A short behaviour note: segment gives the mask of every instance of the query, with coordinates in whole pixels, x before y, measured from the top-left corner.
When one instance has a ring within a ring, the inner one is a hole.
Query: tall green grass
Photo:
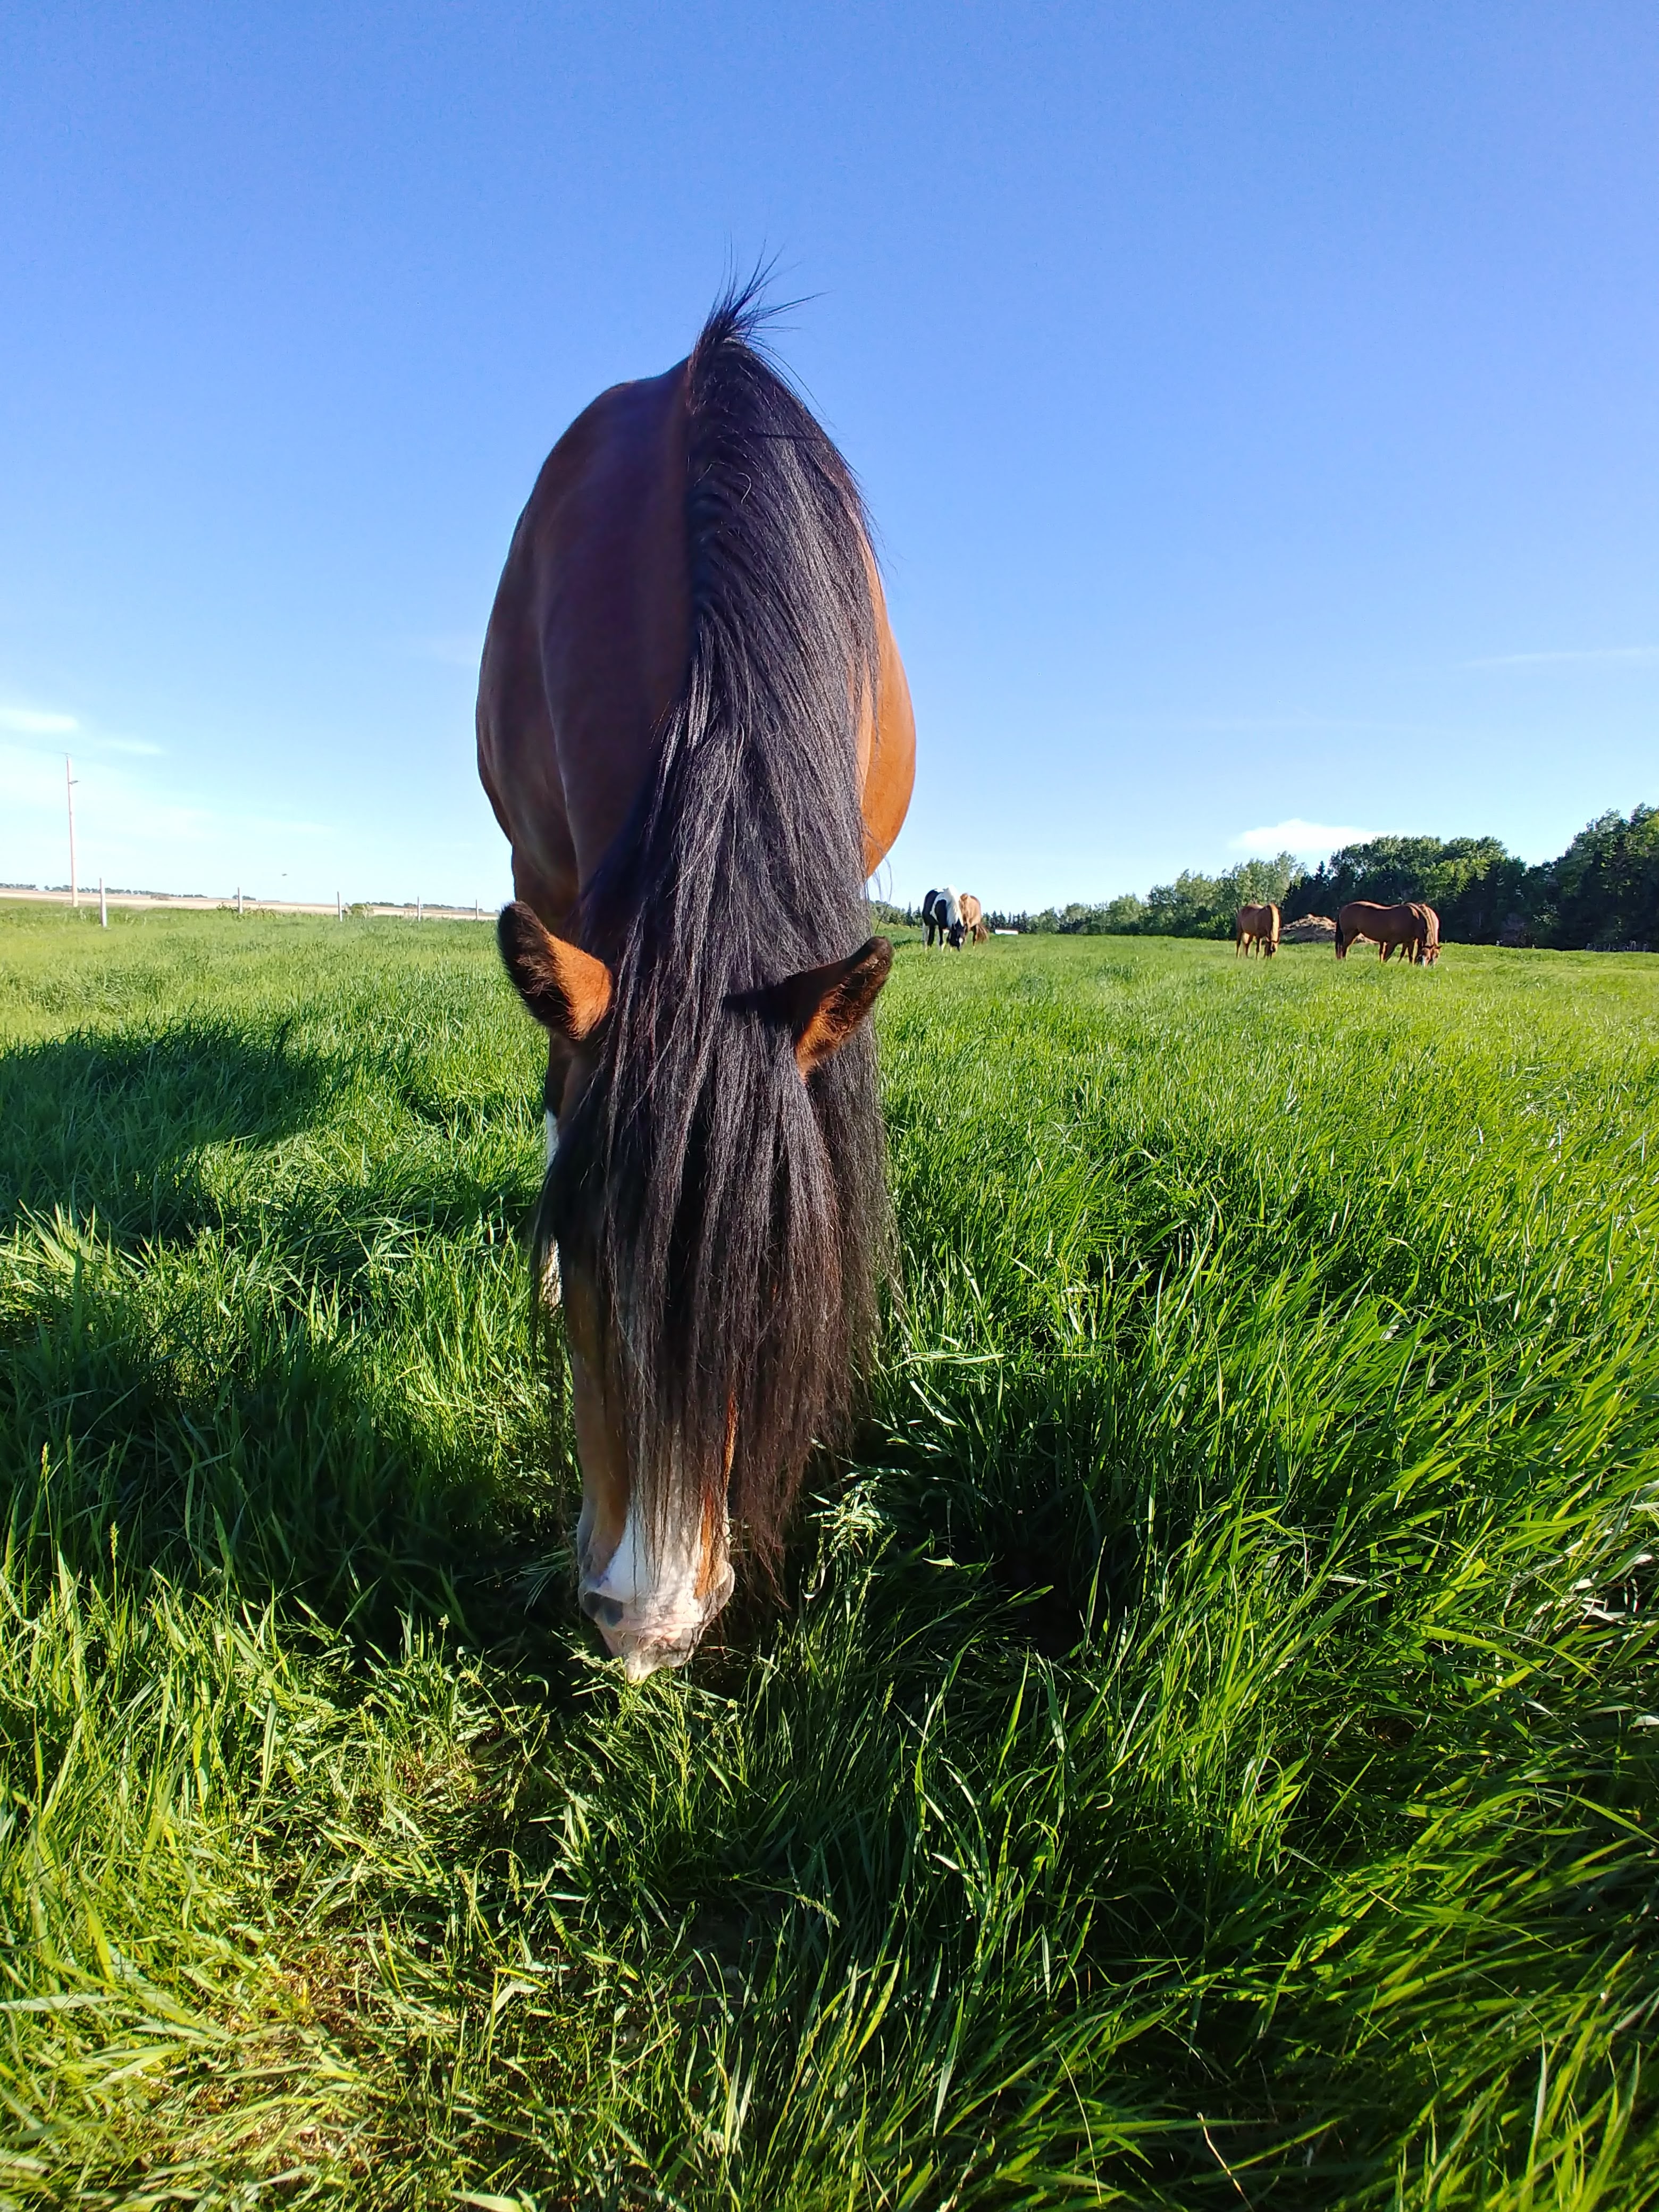
[[[1643,2054],[1656,2004],[1654,1528],[1659,1494],[1659,1356],[1653,1328],[1659,973],[1649,959],[1449,950],[1437,972],[1156,940],[1004,940],[959,957],[902,948],[880,1021],[904,1276],[855,1453],[817,1472],[781,1608],[740,1600],[689,1673],[630,1687],[602,1662],[568,1600],[569,1462],[528,1342],[522,1232],[540,1161],[536,1038],[470,928],[145,915],[98,930],[27,907],[0,915],[0,2204],[862,2208],[1065,2206],[1640,2207],[1659,2200],[1659,2115]]]

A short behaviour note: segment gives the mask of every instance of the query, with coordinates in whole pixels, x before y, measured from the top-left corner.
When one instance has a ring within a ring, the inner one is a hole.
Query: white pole
[[[73,800],[74,780],[70,756],[66,752],[65,763],[70,854],[70,875],[72,907],[78,908],[78,887],[76,866],[75,823]]]
[[[337,920],[343,921],[343,896],[340,891],[337,890]]]
[[[236,908],[239,918],[242,917],[243,910],[243,896],[241,888],[239,884],[236,894]]]
[[[100,927],[105,930],[108,928],[107,909],[104,879],[100,874],[99,880],[99,891]]]
[[[418,894],[416,904],[416,918],[418,923],[422,920],[422,902]]]

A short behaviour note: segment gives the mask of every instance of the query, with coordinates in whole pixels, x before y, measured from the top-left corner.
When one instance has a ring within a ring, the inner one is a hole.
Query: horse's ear
[[[521,901],[505,906],[497,922],[498,942],[504,964],[527,1010],[545,1029],[573,1043],[580,1042],[596,1028],[609,1009],[612,993],[611,974],[603,961],[547,931],[533,911]]]
[[[848,957],[800,972],[745,997],[744,1002],[787,1025],[793,1035],[795,1056],[803,1078],[809,1075],[847,1042],[872,1009],[890,969],[894,952],[890,940],[876,936]]]

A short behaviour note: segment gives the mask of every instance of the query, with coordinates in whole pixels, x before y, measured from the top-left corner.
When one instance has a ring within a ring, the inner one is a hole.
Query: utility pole
[[[70,755],[65,753],[65,765],[70,858],[70,880],[72,908],[78,908],[78,886],[76,869],[76,842],[73,790],[76,781],[73,776]]]

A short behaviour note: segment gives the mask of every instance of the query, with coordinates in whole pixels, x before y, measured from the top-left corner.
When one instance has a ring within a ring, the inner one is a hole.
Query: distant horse
[[[1237,916],[1235,936],[1236,955],[1259,951],[1264,958],[1273,957],[1279,946],[1280,933],[1280,910],[1275,903],[1267,902],[1261,904],[1247,904],[1240,908]]]
[[[892,962],[890,943],[865,934],[865,884],[905,818],[915,772],[913,716],[854,481],[837,449],[762,349],[755,285],[719,302],[687,360],[658,377],[611,387],[579,417],[547,459],[514,535],[484,643],[477,716],[480,775],[512,848],[515,900],[500,916],[501,955],[526,1006],[548,1032],[549,1165],[533,1227],[535,1283],[562,1289],[582,1498],[575,1544],[580,1603],[632,1678],[684,1662],[733,1587],[730,1528],[770,1567],[811,1447],[845,1429],[857,1374],[872,1349],[888,1221],[871,1011]]]
[[[1385,963],[1396,949],[1407,962],[1419,964],[1434,964],[1439,957],[1439,919],[1437,911],[1421,902],[1412,902],[1411,911],[1421,919],[1424,926],[1420,934],[1412,939],[1384,946],[1382,957]]]
[[[926,930],[925,945],[931,949],[937,941],[941,946],[947,943],[954,949],[961,949],[965,932],[959,896],[954,888],[947,885],[943,890],[929,890],[922,904],[922,915]]]
[[[958,906],[964,937],[977,944],[988,941],[990,932],[985,921],[981,901],[972,893],[959,894]]]
[[[1401,950],[1411,962],[1438,957],[1438,920],[1430,908],[1408,902],[1388,906],[1364,901],[1344,904],[1337,917],[1336,957],[1346,958],[1349,946],[1361,937],[1378,944],[1380,959],[1386,961],[1393,950]],[[1433,952],[1427,951],[1431,933]]]

